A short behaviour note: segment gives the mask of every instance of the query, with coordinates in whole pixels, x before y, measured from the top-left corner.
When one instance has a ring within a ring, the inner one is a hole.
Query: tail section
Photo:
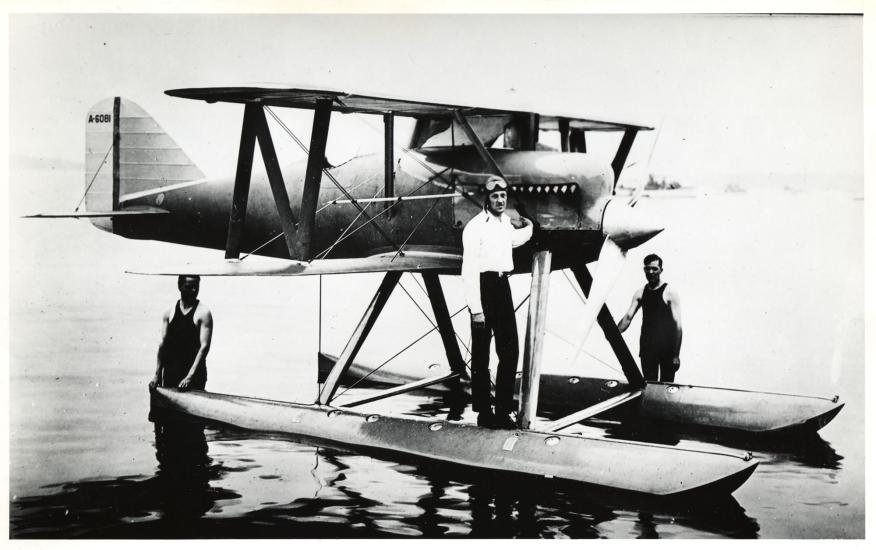
[[[204,175],[169,135],[157,124],[153,118],[134,102],[120,97],[104,99],[90,109],[86,118],[85,193],[86,209],[91,212],[118,212],[124,210],[126,200],[144,196],[155,190],[205,179]],[[112,233],[112,216],[91,218],[93,224]]]

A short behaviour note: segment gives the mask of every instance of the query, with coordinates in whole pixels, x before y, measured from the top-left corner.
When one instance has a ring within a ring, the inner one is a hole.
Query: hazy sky
[[[690,185],[720,183],[753,174],[801,174],[863,177],[862,18],[853,16],[723,16],[461,15],[456,16],[10,15],[10,113],[12,158],[31,157],[81,162],[84,149],[84,117],[89,107],[107,96],[122,95],[140,104],[172,135],[209,176],[233,171],[243,107],[197,103],[163,95],[165,89],[225,84],[272,82],[481,106],[516,106],[548,113],[568,113],[655,125],[661,130],[649,165],[647,160],[658,131],[639,139],[629,161],[636,161],[629,178],[651,172]],[[341,121],[336,117],[332,142],[377,138],[358,121]],[[302,135],[309,134],[309,116],[290,115],[291,126]]]

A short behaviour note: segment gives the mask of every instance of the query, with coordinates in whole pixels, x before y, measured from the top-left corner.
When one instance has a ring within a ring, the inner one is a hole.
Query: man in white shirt
[[[491,176],[484,185],[487,195],[485,209],[468,223],[463,232],[463,255],[462,272],[466,301],[471,314],[472,332],[472,386],[473,408],[478,413],[478,426],[512,429],[516,426],[510,416],[513,408],[513,391],[519,351],[516,321],[507,275],[513,270],[512,249],[527,242],[532,236],[533,226],[530,220],[520,217],[513,221],[506,213],[508,183],[500,176]],[[489,366],[490,342],[493,334],[496,339],[496,350],[499,360],[496,379],[495,414],[491,406]]]

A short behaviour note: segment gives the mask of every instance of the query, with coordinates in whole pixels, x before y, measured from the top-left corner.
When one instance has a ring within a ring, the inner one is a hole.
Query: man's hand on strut
[[[483,313],[477,313],[472,315],[472,322],[475,328],[485,328],[485,317]]]
[[[192,377],[190,376],[186,376],[186,377],[182,379],[178,386],[179,389],[184,391],[189,389],[190,384],[191,385],[192,381]]]
[[[153,378],[149,383],[149,388],[150,390],[154,390],[158,385],[159,381],[159,377],[157,375],[153,377]]]

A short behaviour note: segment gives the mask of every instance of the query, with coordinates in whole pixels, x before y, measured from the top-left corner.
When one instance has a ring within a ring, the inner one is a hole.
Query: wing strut
[[[465,374],[465,364],[459,348],[449,312],[447,307],[445,298],[438,274],[434,273],[423,272],[422,275],[435,317],[437,327],[441,336],[451,371],[457,374]]]
[[[318,99],[315,106],[311,138],[302,199],[300,215],[301,221],[298,227],[298,238],[296,247],[297,257],[306,260],[311,259],[310,249],[321,179],[325,163],[325,154],[331,113],[332,99]]]
[[[315,220],[315,214],[324,162],[324,157],[331,112],[331,99],[318,99],[314,111],[313,128],[301,204],[300,223],[295,219],[262,105],[251,102],[246,103],[244,114],[236,175],[226,243],[225,259],[238,259],[240,251],[240,243],[245,223],[255,144],[258,141],[274,200],[280,219],[288,251],[292,259],[309,259],[312,234]]]
[[[584,129],[575,128],[570,130],[569,137],[569,152],[587,153],[586,137],[586,133]]]
[[[394,117],[392,113],[387,113],[383,115],[384,123],[384,176],[385,182],[384,193],[384,197],[389,198],[395,194],[394,187],[394,125]],[[393,214],[392,208],[386,211],[386,218],[391,218]]]
[[[318,403],[322,405],[328,405],[337,390],[342,376],[352,365],[356,355],[384,307],[403,272],[399,271],[392,271],[387,273],[347,344],[327,377],[318,399]]]
[[[561,141],[561,152],[569,152],[570,145],[569,144],[569,137],[570,129],[569,120],[566,118],[560,118],[558,121],[558,127],[560,135]]]
[[[613,194],[616,190],[618,181],[622,171],[624,164],[633,144],[638,131],[638,129],[629,129],[625,130],[616,154],[612,162],[612,168],[614,173],[615,179]]]
[[[501,177],[507,179],[492,156],[486,149],[483,143],[471,127],[469,123],[461,111],[457,109],[452,112],[455,120],[463,129],[469,139],[475,147],[483,160],[492,173]]]
[[[532,151],[536,151],[539,134],[539,113],[526,113],[517,117],[519,123],[517,123],[520,142],[520,146],[522,150]]]
[[[598,314],[597,321],[617,358],[630,385],[634,387],[644,387],[645,382],[637,364],[625,342],[607,306],[603,305]],[[571,268],[578,283],[585,295],[589,295],[593,279],[585,265],[578,264]]]
[[[245,107],[240,140],[238,160],[227,237],[225,259],[238,259],[240,252],[240,241],[244,226],[247,208],[256,135],[253,128],[254,124],[255,111],[261,109],[257,104],[247,103]]]
[[[288,250],[291,258],[299,258],[296,254],[296,221],[293,214],[273,143],[263,109],[259,104],[250,110],[253,123],[253,130],[258,140],[272,193],[276,205]]]
[[[519,429],[529,429],[536,415],[539,386],[541,359],[546,323],[547,303],[550,275],[550,269],[552,253],[547,250],[539,250],[534,254],[532,264],[532,277],[529,310],[525,340],[523,364],[523,376],[521,384],[520,409],[517,421]]]

